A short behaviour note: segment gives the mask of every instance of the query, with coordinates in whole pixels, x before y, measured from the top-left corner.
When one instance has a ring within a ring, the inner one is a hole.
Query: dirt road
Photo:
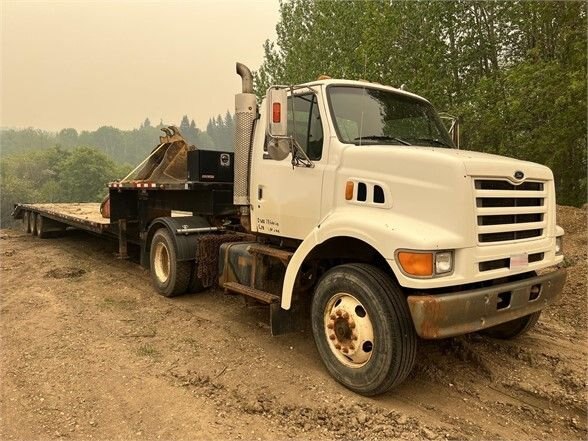
[[[153,293],[147,273],[134,262],[114,259],[115,244],[76,231],[61,238],[41,240],[11,229],[0,231],[1,439],[237,439],[258,440],[296,438],[319,439],[587,439],[586,348],[586,211],[561,206],[558,219],[567,231],[565,244],[570,277],[561,303],[545,312],[533,333],[514,341],[504,342],[476,335],[435,342],[421,342],[415,371],[401,387],[371,400],[353,394],[333,381],[321,364],[309,332],[271,338],[268,326],[268,311],[262,308],[246,308],[240,298],[213,291],[168,300]]]

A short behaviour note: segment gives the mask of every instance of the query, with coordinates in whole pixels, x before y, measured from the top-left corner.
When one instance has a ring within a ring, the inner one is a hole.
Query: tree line
[[[147,117],[138,128],[130,130],[123,130],[109,126],[103,126],[94,131],[83,131],[79,132],[73,128],[66,128],[55,133],[32,128],[22,129],[5,129],[0,132],[0,146],[2,157],[6,157],[16,153],[21,153],[31,150],[41,150],[57,146],[66,149],[70,149],[81,146],[94,148],[118,164],[135,165],[144,159],[158,143],[159,136],[163,134],[160,129],[166,126],[161,122],[154,126]],[[220,115],[210,119],[206,129],[202,130],[197,127],[194,120],[185,115],[180,122],[175,124],[180,130],[188,142],[204,149],[233,150],[232,138],[234,129],[232,115],[227,111],[224,118]]]
[[[358,1],[292,0],[280,3],[280,19],[276,27],[278,40],[265,42],[263,64],[254,74],[257,94],[261,97],[270,84],[293,84],[311,81],[323,73],[336,78],[363,79],[404,88],[427,98],[439,109],[459,117],[462,125],[462,148],[504,155],[546,164],[554,171],[559,203],[578,206],[586,203],[587,129],[587,107],[586,68],[587,64],[586,3],[582,1],[475,1]]]

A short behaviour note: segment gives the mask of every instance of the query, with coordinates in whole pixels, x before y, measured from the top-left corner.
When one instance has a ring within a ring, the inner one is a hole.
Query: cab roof
[[[295,88],[300,88],[316,86],[327,86],[334,85],[341,86],[358,87],[378,89],[388,91],[402,95],[415,98],[426,102],[430,104],[430,102],[425,98],[416,94],[400,89],[378,83],[361,80],[331,79],[326,79],[322,80],[318,80],[310,82],[294,85]]]

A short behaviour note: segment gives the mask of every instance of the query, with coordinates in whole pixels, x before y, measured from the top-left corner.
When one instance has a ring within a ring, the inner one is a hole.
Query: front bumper
[[[408,303],[417,334],[423,339],[437,339],[470,333],[516,319],[541,310],[559,298],[566,280],[566,270],[562,268],[544,275],[537,276],[522,280],[484,288],[447,294],[429,295],[414,295],[408,296]],[[539,296],[531,300],[531,288],[539,285]]]

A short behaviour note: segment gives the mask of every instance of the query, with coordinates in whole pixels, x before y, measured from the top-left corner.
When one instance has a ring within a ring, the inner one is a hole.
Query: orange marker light
[[[273,123],[280,123],[281,119],[281,104],[278,102],[274,102],[272,108]]]
[[[433,276],[433,253],[418,253],[402,251],[398,253],[398,260],[405,273],[416,276]]]
[[[351,200],[353,197],[354,185],[353,181],[348,181],[346,182],[345,195],[345,199],[347,200]]]

